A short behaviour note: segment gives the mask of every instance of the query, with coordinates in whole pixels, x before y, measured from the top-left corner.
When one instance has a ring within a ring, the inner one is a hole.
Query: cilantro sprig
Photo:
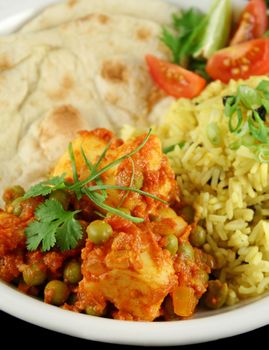
[[[27,249],[31,251],[36,250],[41,243],[41,250],[44,252],[48,251],[56,245],[63,251],[71,249],[76,247],[77,243],[82,237],[82,228],[78,220],[75,219],[75,215],[80,211],[65,211],[60,203],[56,200],[52,199],[48,199],[36,209],[35,214],[36,220],[34,221],[27,227],[25,231],[27,238]]]
[[[40,196],[47,196],[57,190],[64,190],[74,194],[79,200],[85,195],[98,207],[106,211],[117,215],[136,223],[144,222],[144,218],[135,217],[109,205],[105,202],[108,196],[107,190],[116,190],[125,191],[124,200],[129,192],[134,192],[161,202],[167,205],[166,201],[152,194],[133,187],[134,177],[134,163],[131,157],[142,149],[145,145],[149,138],[151,133],[151,128],[143,141],[132,151],[122,156],[100,169],[101,162],[105,157],[110,145],[107,145],[95,164],[88,159],[85,152],[81,146],[81,153],[90,174],[85,180],[79,180],[73,148],[70,142],[68,149],[73,175],[73,184],[70,183],[65,180],[65,174],[47,180],[33,186],[24,194],[24,199]],[[35,212],[35,220],[26,228],[27,244],[28,250],[35,250],[40,244],[42,251],[47,251],[56,245],[62,250],[70,249],[75,247],[78,241],[82,236],[82,230],[79,221],[75,218],[79,211],[65,211],[60,203],[54,199],[48,199],[38,207]],[[126,186],[108,185],[104,184],[101,178],[102,174],[119,164],[126,159],[130,159],[132,163],[132,173],[130,186]]]
[[[187,10],[183,10],[178,14],[173,14],[173,31],[169,30],[168,28],[164,27],[161,37],[161,41],[170,49],[173,57],[173,63],[181,65],[185,67],[188,65],[192,55],[197,49],[202,34],[207,24],[208,18],[198,10],[194,8],[191,8]]]
[[[231,149],[236,150],[242,145],[246,146],[251,149],[253,153],[257,156],[258,160],[262,162],[269,162],[269,132],[268,121],[266,115],[269,114],[269,81],[263,79],[256,88],[254,88],[244,85],[239,85],[239,86],[235,95],[227,96],[223,97],[224,109],[224,113],[229,119],[228,121],[229,131],[233,134],[237,136],[237,141],[233,142],[230,146]]]
[[[39,183],[33,186],[25,193],[24,198],[25,199],[27,199],[33,197],[42,196],[46,196],[50,194],[54,191],[64,189],[66,188],[65,179],[65,174],[62,174],[64,175],[54,177],[48,180]]]
[[[206,63],[211,56],[218,50],[224,47],[228,43],[231,26],[231,0],[225,0],[221,1],[213,0],[208,12],[205,14],[194,8],[183,10],[173,16],[172,26],[169,28],[164,26],[160,39],[171,51],[173,63],[181,66],[192,71],[201,76],[208,81],[212,80],[206,72]]]

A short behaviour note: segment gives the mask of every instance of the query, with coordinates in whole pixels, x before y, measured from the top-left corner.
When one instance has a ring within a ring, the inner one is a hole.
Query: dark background
[[[89,346],[93,349],[107,347],[110,349],[129,348],[131,349],[136,347],[94,342],[72,337],[47,330],[30,324],[15,318],[5,313],[0,311],[1,339],[1,344],[21,345],[27,345],[27,348],[32,345],[36,348],[41,346],[46,348],[52,349],[60,343],[60,348],[67,345],[69,348],[75,346]],[[202,349],[213,350],[223,349],[227,350],[234,349],[235,345],[239,350],[250,345],[256,345],[256,348],[265,346],[265,348],[268,348],[269,338],[269,325],[254,331],[237,336],[211,342],[179,347],[183,350],[195,349],[196,350]]]

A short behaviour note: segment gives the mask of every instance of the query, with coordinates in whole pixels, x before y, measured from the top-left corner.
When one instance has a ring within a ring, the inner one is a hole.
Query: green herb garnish
[[[231,96],[227,96],[222,99],[225,106],[224,113],[229,119],[228,123],[230,132],[238,136],[238,139],[230,145],[230,148],[234,150],[243,145],[251,149],[254,154],[256,155],[258,160],[262,162],[269,162],[269,143],[268,132],[269,134],[268,121],[265,116],[269,111],[269,81],[262,80],[256,88],[252,88],[243,84],[239,86],[236,94]]]
[[[221,134],[220,129],[217,123],[215,122],[211,122],[207,127],[207,135],[210,142],[215,146],[219,146],[221,142]]]
[[[63,174],[63,175],[55,177],[52,178],[46,181],[44,181],[33,186],[24,194],[23,198],[26,199],[33,197],[41,196],[45,196],[51,194],[53,190],[54,191],[58,190],[65,189],[66,186],[65,181],[65,174]]]
[[[255,89],[245,85],[240,85],[238,88],[238,96],[243,105],[248,109],[254,109],[260,106],[261,104],[261,98],[257,88],[257,90],[255,90]]]
[[[29,224],[25,231],[27,238],[27,249],[31,251],[37,249],[40,244],[42,244],[41,248],[43,252],[48,251],[56,245],[63,251],[74,248],[76,247],[77,243],[82,237],[82,228],[79,222],[75,219],[75,215],[80,211],[65,211],[60,203],[56,200],[52,199],[48,199],[36,209],[35,214],[36,220]]]
[[[207,17],[198,10],[194,8],[189,8],[191,9],[185,11],[183,10],[178,14],[173,14],[173,25],[174,33],[166,28],[163,28],[163,32],[161,36],[161,41],[171,50],[173,57],[173,63],[182,65],[186,67],[188,63],[189,59],[196,49],[203,31],[207,23]]]
[[[185,144],[184,140],[183,142],[181,142],[168,146],[163,148],[163,150],[162,150],[164,154],[168,154],[168,153],[173,151],[177,145],[178,146],[181,148],[183,148]]]
[[[161,202],[167,204],[164,200],[154,195],[136,188],[132,187],[134,178],[134,165],[131,179],[130,186],[105,185],[102,181],[101,175],[127,158],[131,160],[133,165],[132,156],[142,149],[148,140],[151,133],[151,128],[146,137],[137,148],[100,169],[100,165],[106,154],[111,144],[107,145],[97,161],[96,164],[92,164],[81,147],[81,151],[84,161],[89,170],[90,174],[87,179],[80,181],[78,176],[72,144],[70,143],[68,149],[71,162],[74,183],[71,184],[65,181],[65,174],[42,182],[31,187],[24,196],[25,199],[38,196],[46,196],[59,189],[74,192],[78,200],[85,194],[97,207],[122,217],[136,223],[143,222],[143,218],[135,217],[124,212],[105,203],[108,190],[115,190],[126,191],[124,198],[125,199],[129,192],[134,192]],[[82,235],[82,231],[80,223],[74,218],[79,211],[65,211],[62,206],[57,200],[48,199],[37,208],[35,214],[36,219],[26,228],[27,244],[28,250],[35,250],[41,244],[42,251],[47,251],[56,245],[62,250],[74,248]]]
[[[263,144],[267,144],[268,142],[268,129],[265,125],[263,121],[260,117],[256,111],[253,111],[253,114],[248,116],[248,124],[250,133],[256,140],[261,142]]]
[[[209,77],[205,71],[205,62],[211,57],[213,53],[225,46],[228,40],[231,27],[231,5],[230,0],[214,0],[207,14],[204,14],[195,8],[191,8],[188,10],[183,10],[178,14],[174,14],[173,17],[172,29],[164,28],[161,36],[161,40],[171,51],[173,59],[173,63],[177,64],[194,71],[198,74],[202,75],[208,81]]]
[[[236,111],[236,113],[231,114],[231,116],[229,118],[229,128],[232,133],[236,133],[239,132],[243,122],[243,117],[242,112],[240,108],[237,108]]]
[[[180,41],[180,37],[174,34],[164,27],[163,30],[162,34],[160,39],[171,51],[173,57],[172,62],[176,64],[178,64],[180,60],[180,45],[181,45]]]

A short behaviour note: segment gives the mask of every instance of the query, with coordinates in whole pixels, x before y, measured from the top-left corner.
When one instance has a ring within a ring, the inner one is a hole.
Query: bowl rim
[[[247,332],[269,324],[269,296],[266,296],[256,301],[251,302],[245,305],[240,305],[234,308],[223,309],[221,313],[213,314],[203,317],[177,321],[159,322],[141,322],[125,321],[96,317],[64,310],[55,306],[49,305],[32,297],[30,297],[18,291],[14,288],[0,281],[0,309],[16,317],[47,329],[69,335],[95,341],[130,345],[161,346],[184,345],[205,342],[223,338]]]

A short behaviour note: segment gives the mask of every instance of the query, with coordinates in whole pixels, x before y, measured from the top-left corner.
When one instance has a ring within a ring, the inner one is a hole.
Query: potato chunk
[[[138,152],[117,164],[101,175],[101,178],[104,184],[131,187],[145,191],[165,200],[171,202],[178,199],[178,188],[176,183],[174,174],[168,162],[167,158],[162,152],[160,141],[155,135],[151,135],[145,145]],[[100,164],[99,169],[103,168],[114,161],[135,150],[143,141],[146,135],[142,135],[133,138],[122,144],[122,141],[115,138],[112,133],[104,129],[97,129],[90,132],[80,132],[79,137],[72,142],[78,175],[80,180],[87,178],[91,173],[86,164],[81,153],[81,147],[90,161],[95,164],[109,142],[111,143],[105,156]],[[107,191],[108,195],[105,203],[111,206],[116,207],[120,206],[129,209],[132,215],[141,217],[145,217],[151,214],[155,214],[162,202],[130,191],[116,189]],[[59,160],[52,174],[54,176],[65,174],[67,179],[72,179],[72,170],[70,158],[68,152]]]
[[[83,149],[87,157],[92,163],[96,162],[103,151],[106,145],[113,140],[113,133],[105,129],[98,129],[91,131],[81,131],[76,139],[73,140],[72,143],[76,164],[77,169],[80,179],[85,178],[90,174],[85,163],[81,152],[81,148]],[[58,161],[55,167],[52,172],[51,176],[58,176],[66,173],[66,178],[73,179],[72,168],[68,150],[66,151],[62,157]]]
[[[152,321],[160,315],[160,307],[166,295],[170,292],[177,281],[174,270],[172,257],[169,252],[159,246],[153,233],[151,232],[149,224],[144,223],[139,226],[115,216],[106,220],[113,227],[113,235],[104,245],[96,246],[88,241],[86,247],[83,251],[82,256],[83,260],[82,271],[84,278],[80,283],[78,292],[79,298],[78,304],[81,309],[85,309],[89,305],[99,310],[105,307],[107,301],[112,302],[119,311],[113,316],[117,318]]]

